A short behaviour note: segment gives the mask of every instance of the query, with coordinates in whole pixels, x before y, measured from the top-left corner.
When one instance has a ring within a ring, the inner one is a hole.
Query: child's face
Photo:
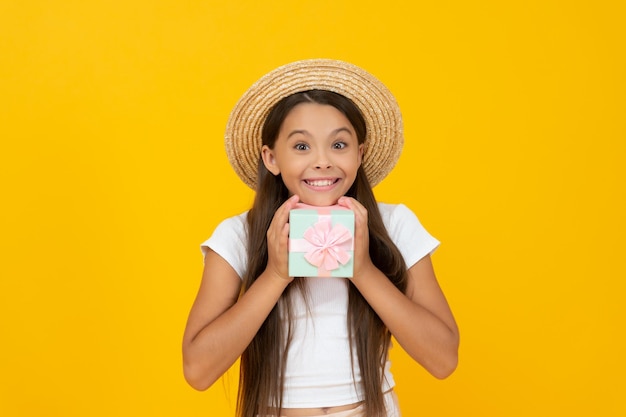
[[[308,103],[298,105],[291,110],[283,122],[273,149],[265,145],[262,150],[263,161],[268,170],[275,175],[281,174],[284,183],[291,195],[298,194],[302,203],[316,206],[329,206],[337,203],[338,199],[346,193],[353,184],[362,159],[363,145],[360,145],[353,127],[347,118],[333,106]]]

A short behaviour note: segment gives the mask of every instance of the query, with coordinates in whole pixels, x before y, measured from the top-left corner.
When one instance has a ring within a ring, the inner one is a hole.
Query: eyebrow
[[[306,136],[311,136],[311,135],[307,130],[301,129],[297,129],[299,130],[295,130],[291,131],[287,137],[287,139],[289,139],[294,135],[298,134],[302,134]],[[341,127],[332,131],[329,136],[333,136],[343,131],[344,131],[352,135],[353,133],[351,130],[346,127]]]

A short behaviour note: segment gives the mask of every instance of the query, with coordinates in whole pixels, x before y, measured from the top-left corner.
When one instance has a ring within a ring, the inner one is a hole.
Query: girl
[[[376,203],[372,189],[395,165],[403,143],[401,114],[394,98],[384,85],[364,70],[344,62],[329,60],[306,60],[282,66],[263,77],[244,94],[233,110],[226,129],[226,149],[232,166],[245,183],[257,190],[253,206],[247,213],[224,220],[203,245],[204,270],[200,289],[190,313],[183,341],[184,374],[189,384],[200,391],[208,388],[241,356],[238,415],[242,417],[269,416],[400,416],[388,355],[392,335],[410,356],[436,377],[445,378],[456,368],[459,336],[455,321],[436,279],[429,255],[440,243],[427,233],[407,206]],[[341,205],[355,212],[354,278],[288,277],[288,214],[299,202],[315,206]]]

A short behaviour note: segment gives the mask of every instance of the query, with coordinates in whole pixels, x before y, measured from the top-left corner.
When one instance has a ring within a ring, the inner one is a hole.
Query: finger
[[[279,246],[275,249],[281,251],[279,248],[286,246],[288,240],[289,228],[288,220],[290,210],[295,207],[299,200],[299,196],[295,195],[285,201],[275,212],[267,232],[268,244],[275,247]]]
[[[283,203],[275,213],[275,218],[278,218],[281,224],[287,223],[289,216],[289,212],[296,206],[299,201],[299,197],[296,195],[292,196]]]
[[[351,198],[346,196],[343,196],[338,199],[337,204],[343,207],[351,209]]]
[[[269,227],[268,232],[278,229],[278,233],[281,234],[283,227],[288,221],[289,215],[289,211],[296,205],[299,200],[299,196],[295,195],[284,202],[275,212]]]
[[[294,209],[299,202],[299,197],[298,195],[294,195],[287,199],[286,201],[283,205],[286,207],[287,211]]]
[[[354,212],[355,218],[355,236],[356,240],[362,248],[362,250],[357,250],[359,253],[368,254],[369,240],[369,236],[368,213],[366,208],[359,202],[355,199],[351,198],[346,198],[346,203],[350,209]]]
[[[338,200],[338,204],[341,206],[348,208],[354,211],[361,211],[359,212],[366,210],[365,208],[359,201],[352,197],[343,196]]]
[[[367,209],[357,200],[353,198],[344,196],[338,200],[338,204],[351,210],[355,213],[355,219],[357,224],[361,224],[363,223],[367,224],[367,217],[368,219]]]

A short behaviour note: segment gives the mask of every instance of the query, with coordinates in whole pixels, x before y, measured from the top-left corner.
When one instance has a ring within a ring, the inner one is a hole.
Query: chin
[[[320,198],[316,198],[318,199],[301,199],[300,202],[301,203],[312,206],[319,207],[325,207],[335,205],[337,204],[338,198],[336,199],[332,199],[328,198],[326,199]]]

